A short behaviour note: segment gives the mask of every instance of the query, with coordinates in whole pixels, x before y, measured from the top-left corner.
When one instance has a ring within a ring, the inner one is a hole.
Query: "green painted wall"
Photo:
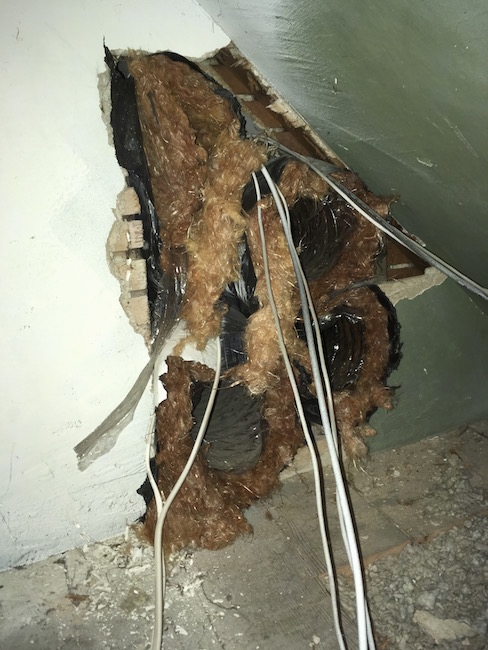
[[[244,53],[350,167],[360,174],[374,191],[380,193],[399,192],[401,199],[394,212],[400,221],[423,239],[439,254],[481,283],[488,284],[488,265],[485,261],[488,241],[488,130],[487,126],[488,108],[488,3],[484,0],[460,3],[453,0],[431,3],[420,0],[299,0],[239,0],[199,0]]]
[[[477,420],[487,417],[488,407],[487,401],[488,371],[487,355],[488,345],[488,319],[466,292],[453,282],[447,280],[441,285],[433,288],[412,300],[402,300],[396,306],[402,329],[403,352],[404,358],[397,371],[390,376],[389,385],[397,386],[395,408],[392,412],[377,411],[371,420],[371,425],[378,430],[378,435],[370,439],[370,448],[374,450],[397,446]]]
[[[299,0],[199,0],[204,7],[241,50],[350,167],[377,193],[398,193],[401,199],[394,207],[394,216],[406,227],[423,239],[432,250],[480,283],[488,286],[488,127],[488,3],[484,0],[461,3],[452,0],[428,4],[422,0]],[[372,421],[379,431],[374,446],[393,444],[438,432],[477,417],[488,417],[487,383],[488,335],[487,305],[480,300],[473,302],[467,294],[447,282],[414,300],[398,303],[405,344],[403,362],[393,381],[402,385],[394,413],[376,415]]]

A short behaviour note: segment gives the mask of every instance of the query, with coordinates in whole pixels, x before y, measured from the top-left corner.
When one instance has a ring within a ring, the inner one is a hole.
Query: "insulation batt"
[[[205,459],[205,448],[201,448],[187,478],[168,513],[164,531],[164,545],[168,553],[191,544],[210,549],[221,548],[233,541],[238,535],[252,531],[242,512],[255,500],[264,497],[279,487],[279,473],[292,459],[297,451],[303,444],[303,435],[297,424],[292,391],[287,377],[281,372],[274,386],[267,391],[262,414],[267,428],[263,451],[257,465],[252,469],[237,474],[212,470]],[[179,357],[169,357],[168,362],[168,371],[162,379],[169,397],[159,405],[157,412],[157,446],[156,465],[158,469],[158,485],[163,495],[168,495],[184,466],[191,451],[193,440],[189,434],[193,424],[190,391],[191,381],[212,381],[214,372],[200,364],[184,361]],[[144,528],[145,535],[153,542],[156,520],[156,507],[153,499],[148,506]]]
[[[204,444],[188,477],[168,513],[165,529],[165,548],[170,551],[192,544],[211,549],[220,548],[251,529],[242,512],[256,499],[262,498],[279,487],[279,474],[305,442],[297,420],[292,391],[284,369],[266,289],[256,204],[244,211],[242,207],[243,188],[268,157],[267,148],[243,137],[243,124],[237,107],[214,81],[180,57],[163,54],[147,56],[133,54],[128,66],[134,78],[140,124],[162,242],[160,260],[163,271],[171,271],[172,259],[185,260],[187,277],[181,313],[192,339],[203,349],[209,338],[219,335],[226,307],[220,299],[227,284],[240,279],[239,245],[246,236],[256,277],[254,292],[259,307],[248,318],[244,336],[244,361],[226,372],[226,386],[238,383],[262,400],[263,449],[256,466],[237,472],[225,472],[210,468]],[[301,199],[311,199],[311,205],[329,195],[349,237],[334,250],[333,267],[317,266],[326,270],[309,284],[319,318],[342,308],[351,311],[364,322],[364,355],[357,382],[334,394],[338,426],[346,453],[353,459],[366,453],[364,438],[373,432],[365,423],[376,407],[391,408],[392,391],[384,385],[398,344],[391,341],[392,310],[369,288],[349,289],[352,284],[374,278],[376,260],[382,241],[374,226],[353,214],[351,209],[332,192],[326,182],[303,164],[292,159],[280,168],[279,186],[290,208]],[[193,444],[191,383],[212,381],[213,371],[199,364],[183,361],[176,350],[168,360],[168,371],[162,379],[168,396],[157,409],[157,483],[164,497],[170,492],[185,464]],[[270,194],[261,199],[273,292],[287,349],[292,360],[310,374],[310,362],[304,341],[298,337],[295,322],[300,313],[300,301],[293,268],[279,216]],[[339,172],[339,180],[377,211],[386,217],[391,199],[372,196],[353,172]],[[152,540],[157,516],[154,499],[148,505],[143,531]],[[310,383],[309,394],[313,396],[315,387]]]
[[[235,369],[235,378],[245,382],[251,393],[259,394],[265,391],[275,380],[278,369],[282,364],[277,335],[267,293],[257,214],[257,206],[249,213],[248,240],[257,278],[256,293],[263,307],[251,317],[246,332],[246,345],[249,362]],[[300,309],[300,301],[293,266],[277,209],[271,195],[267,195],[261,202],[264,229],[266,237],[268,261],[271,272],[271,284],[285,342],[289,354],[303,358],[306,353],[304,344],[297,336],[294,326],[295,319]],[[278,185],[288,205],[293,205],[300,195],[317,199],[323,196],[328,188],[327,184],[302,163],[290,162],[283,171]]]
[[[219,335],[222,313],[215,306],[226,285],[231,281],[238,279],[239,263],[237,247],[245,231],[246,221],[241,212],[241,197],[243,188],[251,173],[262,165],[265,159],[263,151],[249,141],[243,141],[238,138],[238,124],[234,123],[231,127],[219,135],[209,158],[207,179],[204,189],[204,206],[191,226],[186,244],[189,253],[188,286],[182,316],[186,321],[189,330],[200,348],[204,347],[208,338]]]
[[[134,77],[145,151],[148,160],[156,210],[161,223],[162,267],[167,266],[168,250],[175,246],[183,246],[188,253],[187,285],[182,314],[192,337],[203,350],[208,339],[219,334],[222,315],[216,304],[225,286],[238,277],[238,262],[237,245],[245,230],[246,222],[241,213],[242,190],[252,172],[258,169],[267,160],[264,148],[240,137],[241,122],[226,99],[216,94],[207,78],[184,63],[172,60],[164,55],[136,57],[128,67]]]
[[[196,134],[189,121],[189,116],[185,110],[188,94],[200,96],[200,105],[204,105],[211,91],[199,76],[187,74],[186,66],[173,62],[165,56],[142,56],[133,58],[129,65],[129,70],[135,80],[136,95],[145,151],[149,169],[155,205],[159,220],[163,250],[169,250],[176,246],[183,246],[194,215],[202,205],[202,190],[206,175],[206,163],[208,155],[206,149],[196,141]],[[193,91],[187,86],[183,88],[181,79],[187,76],[192,78]]]

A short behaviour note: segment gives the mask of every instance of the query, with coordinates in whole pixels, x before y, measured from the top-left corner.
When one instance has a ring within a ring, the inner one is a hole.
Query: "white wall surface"
[[[125,0],[86,0],[77,3],[58,0],[2,2],[0,6],[0,122],[2,129],[0,164],[1,393],[0,422],[0,570],[119,533],[143,511],[142,499],[134,492],[144,479],[144,439],[153,397],[147,392],[132,423],[121,435],[114,449],[82,473],[78,469],[73,447],[105,418],[125,395],[148,358],[142,338],[133,332],[118,302],[119,285],[109,272],[105,257],[105,242],[112,223],[116,195],[123,188],[123,179],[99,111],[97,74],[104,70],[103,37],[110,49],[140,48],[150,51],[169,49],[197,58],[227,44],[228,39],[193,0],[141,0],[136,3]]]

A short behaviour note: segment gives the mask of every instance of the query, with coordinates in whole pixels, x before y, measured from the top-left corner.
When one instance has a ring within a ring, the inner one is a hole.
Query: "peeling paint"
[[[424,165],[428,167],[433,167],[434,165],[434,163],[428,159],[422,159],[418,157],[416,158],[418,163]]]

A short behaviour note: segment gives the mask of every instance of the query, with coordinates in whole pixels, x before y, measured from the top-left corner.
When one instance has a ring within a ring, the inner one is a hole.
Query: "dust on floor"
[[[488,525],[488,422],[483,422],[398,449],[374,454],[363,466],[346,468],[363,556],[370,603],[379,648],[419,650],[468,648],[479,650],[488,647]],[[254,649],[279,650],[309,648],[336,650],[328,585],[317,526],[312,476],[303,455],[287,473],[281,491],[247,511],[255,533],[218,552],[186,550],[173,559],[168,580],[165,620],[164,647],[169,650]],[[123,648],[137,650],[148,648],[154,613],[152,548],[142,544],[130,530],[126,536],[85,546],[41,562],[0,573],[0,647],[10,649]],[[351,649],[356,648],[352,583],[340,542],[330,470],[325,460],[324,469],[329,519],[340,583],[344,627]]]

